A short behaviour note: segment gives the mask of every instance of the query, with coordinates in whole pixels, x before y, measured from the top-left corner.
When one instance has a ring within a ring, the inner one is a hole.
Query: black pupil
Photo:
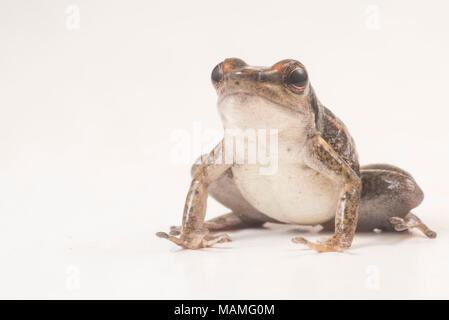
[[[211,78],[212,82],[217,83],[221,80],[222,76],[222,72],[221,67],[222,66],[218,65],[213,69],[211,76]]]
[[[305,85],[307,81],[307,75],[304,70],[298,69],[294,70],[289,76],[288,80],[289,84],[290,84],[301,87]]]

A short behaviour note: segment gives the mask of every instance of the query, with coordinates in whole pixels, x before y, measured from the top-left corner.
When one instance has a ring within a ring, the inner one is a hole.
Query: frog
[[[323,229],[331,231],[333,236],[321,241],[310,241],[301,236],[292,237],[292,242],[318,252],[343,252],[351,247],[356,231],[372,231],[401,232],[417,229],[430,239],[438,235],[411,211],[423,201],[424,193],[410,173],[396,166],[382,163],[360,166],[355,142],[344,123],[320,102],[310,81],[308,72],[302,63],[293,59],[282,60],[269,67],[250,66],[240,58],[227,58],[214,67],[211,74],[211,81],[218,95],[217,106],[224,130],[246,130],[253,128],[276,131],[276,143],[277,168],[270,174],[261,174],[261,164],[237,161],[237,151],[223,139],[207,154],[200,156],[191,169],[192,180],[186,197],[181,226],[171,228],[169,232],[157,232],[157,236],[168,240],[185,249],[200,249],[231,241],[226,231],[259,227],[269,222],[274,223],[315,226],[321,225]],[[231,211],[219,217],[206,220],[207,199],[209,195]]]

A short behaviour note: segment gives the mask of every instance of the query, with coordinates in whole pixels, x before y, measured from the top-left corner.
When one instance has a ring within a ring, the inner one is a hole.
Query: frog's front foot
[[[159,237],[167,239],[182,247],[186,249],[192,249],[192,250],[204,248],[211,247],[217,243],[231,242],[231,238],[226,234],[221,234],[215,235],[209,234],[208,229],[198,230],[193,232],[182,234],[178,237],[171,234],[179,232],[177,230],[173,230],[173,227],[168,235],[166,232],[159,232],[155,234]]]
[[[331,238],[323,242],[314,243],[302,237],[294,237],[293,239],[292,237],[292,242],[300,244],[304,244],[308,246],[309,248],[318,252],[318,253],[327,252],[343,252],[344,250],[349,248],[349,246],[345,243],[339,239],[335,237],[331,237]]]

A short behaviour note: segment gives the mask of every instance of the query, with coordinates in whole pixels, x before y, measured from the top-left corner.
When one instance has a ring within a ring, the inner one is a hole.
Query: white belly
[[[239,95],[225,97],[219,104],[219,109],[225,129],[264,129],[268,130],[274,128],[278,130],[277,167],[276,173],[267,175],[261,174],[260,165],[247,162],[241,162],[233,166],[234,179],[244,198],[255,208],[266,215],[276,220],[287,223],[311,225],[326,222],[335,216],[339,194],[335,183],[323,175],[305,166],[302,159],[307,136],[313,126],[313,118],[307,113],[296,112],[289,110],[257,96]]]
[[[266,215],[276,220],[287,223],[309,225],[319,224],[330,220],[335,216],[339,194],[338,189],[335,183],[323,175],[314,170],[306,167],[301,164],[284,164],[280,163],[277,173],[273,175],[261,175],[257,165],[240,165],[233,167],[234,179],[244,198],[254,207]]]

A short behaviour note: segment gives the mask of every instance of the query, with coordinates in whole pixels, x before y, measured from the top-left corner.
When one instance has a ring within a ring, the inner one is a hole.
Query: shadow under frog
[[[350,247],[356,230],[367,231],[378,229],[389,231],[402,231],[417,228],[430,238],[436,237],[436,233],[428,228],[411,210],[423,201],[423,192],[408,172],[389,164],[374,164],[360,167],[355,144],[346,127],[332,112],[320,103],[310,83],[306,69],[300,62],[293,60],[283,60],[270,67],[254,67],[237,58],[223,60],[213,69],[211,77],[218,96],[218,109],[225,130],[277,130],[277,170],[270,175],[260,174],[260,165],[236,161],[236,150],[229,148],[224,138],[209,154],[201,156],[192,168],[192,182],[187,196],[181,227],[172,227],[170,234],[158,231],[157,236],[167,239],[184,248],[198,249],[229,241],[229,236],[218,231],[260,226],[266,222],[273,222],[304,225],[322,225],[335,233],[326,241],[315,243],[300,237],[293,237],[292,242],[304,244],[319,252],[342,251]],[[220,217],[205,221],[208,194],[232,211]],[[231,152],[231,162],[222,160]]]

